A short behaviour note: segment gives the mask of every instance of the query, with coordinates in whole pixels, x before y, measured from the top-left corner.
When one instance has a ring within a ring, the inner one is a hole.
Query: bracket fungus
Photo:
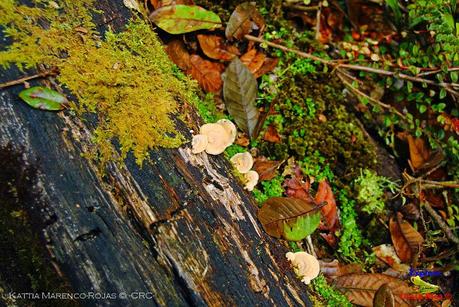
[[[252,191],[258,182],[259,178],[259,174],[255,171],[251,170],[244,174],[245,184],[245,189],[249,191]]]
[[[231,138],[227,146],[229,146],[234,143],[235,140],[237,135],[237,129],[234,123],[227,119],[221,119],[217,121],[217,124],[221,125],[231,136]]]
[[[208,154],[217,155],[223,153],[226,148],[232,143],[231,141],[232,137],[231,133],[226,130],[222,125],[215,123],[210,123],[208,124],[204,124],[200,129],[200,134],[207,136],[208,142],[207,146],[205,150]]]
[[[192,139],[192,153],[195,154],[202,152],[205,150],[206,150],[208,143],[208,138],[206,135],[198,134],[199,135],[194,135]]]
[[[233,156],[230,160],[233,166],[242,174],[244,174],[250,171],[254,163],[254,161],[252,155],[248,152],[244,152],[242,153],[238,153]]]
[[[286,255],[287,259],[291,262],[294,267],[295,273],[300,277],[302,282],[308,284],[315,278],[319,275],[320,271],[320,265],[318,260],[313,256],[305,252],[295,252],[297,253],[288,252]]]

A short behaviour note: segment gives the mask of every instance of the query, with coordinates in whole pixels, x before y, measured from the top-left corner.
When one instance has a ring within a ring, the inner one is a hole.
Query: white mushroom
[[[242,153],[238,153],[233,156],[230,160],[232,164],[240,173],[244,174],[248,172],[252,167],[254,163],[252,156],[249,152],[246,152]]]
[[[222,153],[226,148],[232,137],[223,127],[222,125],[214,123],[210,123],[208,124],[204,124],[200,129],[200,134],[206,135],[208,139],[208,143],[206,149],[205,149],[208,154],[217,155]]]
[[[235,140],[237,135],[237,129],[234,123],[227,119],[221,119],[217,121],[217,124],[220,124],[231,136],[231,138],[227,146],[228,146],[234,143]]]
[[[315,278],[319,275],[320,271],[320,265],[318,260],[313,256],[305,252],[295,252],[297,253],[288,252],[286,255],[287,259],[291,262],[294,267],[295,273],[300,277],[302,282],[309,284],[311,280]]]
[[[252,191],[257,184],[259,179],[259,174],[255,171],[251,170],[244,174],[245,184],[245,189],[249,191]]]
[[[208,138],[206,135],[198,134],[199,135],[194,135],[192,141],[192,153],[195,154],[202,152],[207,148],[208,142]]]

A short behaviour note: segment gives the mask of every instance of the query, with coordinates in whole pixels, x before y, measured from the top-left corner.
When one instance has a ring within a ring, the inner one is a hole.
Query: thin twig
[[[10,81],[0,84],[0,89],[1,89],[16,85],[35,79],[40,78],[44,78],[50,76],[54,76],[58,73],[56,68],[52,68],[52,69],[47,70],[37,74],[29,76],[25,76],[15,80]]]
[[[459,238],[455,236],[451,229],[449,227],[443,220],[441,216],[433,209],[427,201],[425,201],[421,203],[421,204],[436,222],[438,225],[444,232],[447,238],[451,241],[457,245],[459,245]]]
[[[434,81],[427,79],[412,76],[402,73],[364,66],[358,65],[348,64],[344,64],[334,61],[324,59],[313,55],[309,53],[304,52],[265,40],[261,38],[250,35],[245,35],[245,38],[248,40],[263,44],[288,52],[294,53],[302,57],[317,61],[325,65],[330,66],[334,68],[343,68],[351,70],[363,71],[367,72],[374,73],[386,76],[390,76],[414,82],[420,83],[424,83],[444,88],[447,91],[453,95],[459,97],[459,93],[450,87],[459,86],[459,84],[453,84],[442,82],[438,83]]]
[[[319,9],[319,7],[318,5],[314,6],[306,6],[294,4],[282,4],[282,5],[284,8],[307,12],[308,11],[315,11]]]

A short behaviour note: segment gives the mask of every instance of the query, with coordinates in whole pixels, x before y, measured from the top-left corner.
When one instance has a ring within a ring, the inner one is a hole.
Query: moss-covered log
[[[0,153],[2,169],[12,170],[2,177],[2,200],[11,199],[10,204],[17,204],[27,221],[19,226],[6,225],[1,234],[12,234],[13,238],[32,235],[21,249],[8,249],[12,256],[2,258],[0,280],[1,292],[52,292],[97,293],[107,298],[64,301],[69,304],[126,306],[245,305],[309,305],[306,289],[288,268],[284,255],[286,250],[263,232],[255,217],[256,205],[248,193],[244,191],[232,175],[227,161],[222,156],[192,155],[187,144],[178,149],[163,149],[151,152],[140,168],[131,154],[121,163],[108,163],[106,172],[101,177],[98,163],[84,157],[91,150],[95,119],[82,120],[71,112],[53,113],[34,110],[19,100],[17,94],[23,87],[17,86],[0,92]],[[96,24],[118,28],[125,24],[129,15],[122,0],[114,1],[99,1],[97,6],[105,12],[98,16]],[[22,266],[28,259],[17,260],[18,251],[27,252],[41,265],[34,266],[41,278],[15,277],[12,265]],[[18,78],[22,73],[12,68],[2,72],[1,82]],[[16,303],[49,306],[49,302],[17,299]],[[189,139],[189,129],[179,122],[181,133]],[[56,272],[51,283],[42,276],[46,272]],[[18,218],[17,214],[1,215],[2,220]],[[139,292],[146,293],[151,299],[136,299]],[[2,297],[4,301],[15,299]],[[129,294],[124,299],[121,293]]]

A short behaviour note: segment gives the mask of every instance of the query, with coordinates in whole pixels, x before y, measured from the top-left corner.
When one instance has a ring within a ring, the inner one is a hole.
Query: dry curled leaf
[[[272,124],[268,126],[266,131],[263,137],[264,140],[268,142],[276,143],[280,143],[281,142],[281,138],[275,127]]]
[[[254,138],[259,116],[259,111],[255,104],[258,89],[256,80],[252,73],[247,68],[238,58],[234,58],[231,62],[225,72],[223,91],[225,105],[229,113],[234,119],[238,127],[249,135],[250,138]]]
[[[166,52],[171,60],[181,69],[185,71],[189,69],[191,65],[190,60],[190,56],[183,42],[179,40],[172,40],[172,41],[168,43],[165,49]]]
[[[221,78],[221,74],[225,67],[223,64],[209,61],[205,60],[197,55],[192,55],[190,59],[190,67],[186,72],[196,79],[203,89],[207,92],[211,92],[215,93],[219,92],[222,86],[223,82]]]
[[[405,282],[401,280],[384,274],[374,273],[358,273],[356,274],[349,274],[338,277],[335,284],[338,289],[346,295],[350,302],[357,305],[370,307],[373,306],[373,301],[376,293],[382,285],[387,284],[387,286],[393,293],[396,306],[404,307],[408,306],[412,306],[412,302],[402,297],[405,294],[413,293],[413,289]]]
[[[395,305],[395,301],[394,296],[388,284],[386,283],[381,286],[377,291],[374,298],[373,305],[375,307],[394,307]]]
[[[273,179],[277,174],[277,170],[282,163],[282,161],[272,161],[268,160],[264,157],[260,157],[256,159],[253,167],[255,171],[259,174],[259,179],[260,181]]]
[[[232,60],[235,56],[239,55],[240,53],[237,47],[230,45],[225,45],[222,37],[215,35],[208,35],[199,34],[197,37],[201,48],[205,55],[213,59],[219,60],[228,61]]]
[[[273,70],[276,66],[278,62],[278,59],[269,58],[262,52],[255,49],[252,49],[240,57],[241,60],[249,69],[254,75],[257,78],[264,74],[269,72]]]
[[[313,202],[309,202],[301,199],[282,197],[273,197],[264,202],[261,208],[258,212],[258,218],[266,232],[273,237],[280,238],[282,237],[288,240],[295,241],[302,240],[316,229],[320,220],[319,207]]]
[[[241,40],[244,36],[244,35],[248,34],[253,30],[259,30],[259,32],[262,32],[265,26],[263,18],[256,8],[254,3],[245,2],[237,6],[231,15],[226,28],[225,34],[228,39],[235,38]]]
[[[334,279],[334,278],[348,274],[355,273],[363,273],[363,270],[361,265],[356,263],[348,264],[341,264],[338,260],[334,259],[333,261],[329,262],[327,262],[319,260],[320,265],[321,269],[321,272],[326,276]]]
[[[410,158],[410,163],[414,170],[420,169],[429,161],[430,157],[430,151],[422,138],[416,138],[406,132],[402,132],[397,135],[403,140],[405,140],[408,142]]]
[[[407,221],[402,218],[402,214],[398,212],[396,217],[393,217],[390,219],[389,226],[391,237],[395,250],[398,256],[402,262],[411,262],[415,266],[418,258],[421,251],[422,245],[424,240],[420,233],[413,228]]]
[[[296,176],[296,175],[293,177],[285,180],[283,185],[285,188],[285,193],[287,196],[302,199],[306,201],[310,202],[314,201],[309,191],[310,189],[310,183],[308,182],[303,182],[302,177],[303,176]]]
[[[326,202],[326,205],[321,208],[322,216],[324,217],[325,223],[323,229],[325,229],[333,231],[337,228],[338,224],[338,212],[336,202],[331,188],[327,181],[320,181],[317,192],[315,196],[315,202],[318,203]]]

